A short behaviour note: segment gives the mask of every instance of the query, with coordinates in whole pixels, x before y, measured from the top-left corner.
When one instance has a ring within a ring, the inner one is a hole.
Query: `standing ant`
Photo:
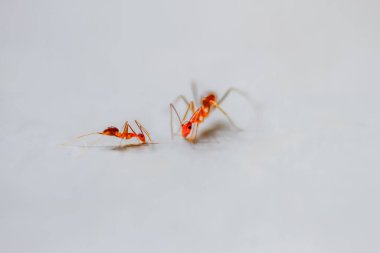
[[[170,104],[171,120],[171,131],[172,137],[174,136],[173,129],[172,111],[174,110],[181,126],[181,133],[183,138],[191,142],[195,142],[196,137],[199,124],[203,122],[209,115],[213,109],[217,109],[228,119],[232,126],[240,130],[235,124],[229,116],[220,106],[220,105],[233,90],[241,95],[245,96],[245,94],[235,88],[229,88],[222,97],[218,101],[215,93],[211,92],[206,96],[202,97],[200,106],[196,110],[195,108],[194,101],[189,102],[183,95],[178,96],[174,103],[181,99],[187,104],[187,109],[182,119],[182,121],[173,103]],[[192,88],[194,98],[197,94],[195,86],[193,83]],[[192,115],[189,120],[185,120],[187,115],[191,109]]]

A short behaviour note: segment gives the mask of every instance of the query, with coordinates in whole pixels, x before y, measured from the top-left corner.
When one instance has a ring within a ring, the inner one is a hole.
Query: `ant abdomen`
[[[102,134],[107,135],[115,136],[119,134],[119,129],[115,127],[109,127],[103,131]]]

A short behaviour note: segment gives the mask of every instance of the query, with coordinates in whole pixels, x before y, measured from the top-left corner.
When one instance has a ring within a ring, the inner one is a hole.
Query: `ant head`
[[[189,121],[185,123],[182,126],[182,135],[185,139],[190,133],[192,128],[192,123]]]
[[[119,132],[118,128],[114,127],[109,127],[102,132],[100,134],[112,136],[116,136],[120,133]]]
[[[144,143],[145,143],[145,135],[142,133],[140,133],[137,135],[140,140]]]

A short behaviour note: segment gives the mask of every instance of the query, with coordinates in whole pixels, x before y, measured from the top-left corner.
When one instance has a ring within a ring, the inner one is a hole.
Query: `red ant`
[[[143,144],[147,144],[146,139],[144,133],[148,136],[149,140],[149,143],[152,143],[152,141],[148,131],[136,120],[135,121],[136,124],[140,130],[140,133],[136,133],[128,122],[128,121],[124,124],[122,133],[120,132],[118,128],[113,126],[107,128],[101,132],[97,132],[83,135],[76,138],[81,138],[89,135],[98,134],[102,135],[113,136],[121,139],[120,143],[124,138],[126,140],[134,138],[138,138],[141,142]],[[128,132],[128,129],[132,130],[130,131],[132,132]]]
[[[233,90],[241,95],[246,96],[243,93],[235,88],[229,88],[221,98],[222,99],[217,100],[215,93],[211,92],[206,96],[201,98],[201,104],[198,109],[195,110],[194,101],[189,102],[182,94],[173,102],[176,103],[181,98],[187,105],[187,109],[182,120],[181,120],[179,115],[174,105],[170,103],[171,119],[171,132],[173,138],[173,134],[172,111],[174,110],[176,114],[181,125],[181,133],[183,137],[191,142],[195,141],[199,124],[203,122],[209,115],[212,110],[216,108],[225,116],[234,127],[240,130],[240,128],[236,126],[232,120],[224,110],[219,106]],[[188,121],[185,120],[190,109],[192,113],[192,115]],[[192,85],[192,90],[195,98],[197,93],[195,87],[196,86]]]

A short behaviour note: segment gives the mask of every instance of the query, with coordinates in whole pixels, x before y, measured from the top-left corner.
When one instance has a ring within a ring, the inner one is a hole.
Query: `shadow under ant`
[[[142,149],[146,148],[151,144],[158,144],[156,143],[127,143],[129,144],[120,145],[114,146],[116,145],[105,145],[101,146],[81,145],[64,145],[67,146],[71,146],[88,149],[98,149],[102,150],[119,151],[126,151],[132,149]]]
[[[195,143],[208,143],[212,140],[218,142],[216,138],[224,134],[221,133],[226,133],[231,131],[231,127],[230,125],[223,121],[218,121],[211,123],[208,127],[200,132],[195,141]]]
[[[114,146],[110,147],[109,149],[115,151],[126,151],[130,149],[142,149],[146,148],[152,144],[158,144],[156,143],[134,143],[130,144],[126,144],[124,145]]]

